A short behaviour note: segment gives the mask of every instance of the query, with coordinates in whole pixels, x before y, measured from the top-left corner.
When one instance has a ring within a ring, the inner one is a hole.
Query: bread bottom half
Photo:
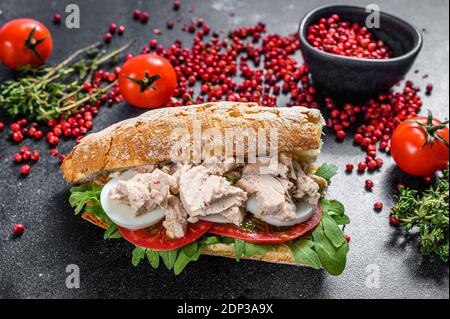
[[[296,264],[290,251],[287,247],[280,245],[273,248],[264,255],[260,255],[248,256],[242,255],[241,259],[247,259],[260,261],[274,263],[294,265],[299,265]],[[205,247],[202,252],[203,255],[216,256],[222,257],[235,258],[234,251],[234,244],[227,244],[219,243]],[[104,229],[108,228],[107,227],[106,222],[92,214],[93,213],[85,212],[82,214],[82,218]]]

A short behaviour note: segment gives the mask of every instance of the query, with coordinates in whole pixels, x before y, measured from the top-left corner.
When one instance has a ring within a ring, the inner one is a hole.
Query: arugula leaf
[[[303,239],[299,239],[294,241],[287,245],[293,255],[294,259],[297,264],[306,265],[314,269],[320,269],[322,265],[318,255],[313,249],[315,243],[310,240]]]
[[[183,247],[182,248],[183,253],[189,258],[194,256],[198,250],[198,245],[197,241],[195,241]]]
[[[350,223],[350,220],[348,216],[344,214],[345,215],[341,216],[335,215],[330,213],[330,216],[333,217],[333,218],[338,225],[346,225]]]
[[[86,204],[90,203],[99,204],[100,200],[99,201],[102,186],[92,185],[93,186],[87,185],[76,187],[71,188],[71,195],[69,199],[69,203],[73,208],[74,206],[75,214],[79,214],[82,211]]]
[[[245,243],[243,240],[239,239],[235,239],[234,244],[235,255],[236,261],[238,261],[239,262],[241,257],[245,250]]]
[[[312,233],[314,242],[314,248],[319,257],[321,263],[328,272],[333,275],[340,275],[344,271],[346,263],[346,256],[350,247],[346,241],[339,247],[335,247],[331,241],[327,237],[324,232],[323,223],[321,222]]]
[[[146,255],[149,262],[154,269],[156,269],[159,267],[160,261],[160,256],[158,252],[158,251],[147,249],[146,251]]]
[[[263,255],[265,254],[272,249],[272,246],[270,245],[261,245],[245,242],[244,243],[244,252],[243,252],[245,256]]]
[[[113,239],[122,238],[122,236],[117,227],[114,223],[110,222],[109,224],[108,222],[108,227],[105,232],[104,235],[104,239]]]
[[[75,213],[78,214],[83,210],[92,214],[106,222],[108,227],[103,235],[104,239],[115,239],[123,237],[116,226],[110,219],[104,211],[101,205],[100,201],[100,197],[102,186],[96,185],[84,185],[77,187],[72,187],[70,191],[72,192],[69,201],[72,207],[75,207]]]
[[[345,236],[334,219],[329,215],[328,214],[324,214],[322,220],[323,229],[326,236],[336,248],[338,248],[343,244],[346,242]]]
[[[324,178],[327,182],[329,185],[331,182],[331,178],[337,174],[338,170],[337,166],[336,166],[332,164],[323,163],[320,168],[316,171],[314,175]]]
[[[340,202],[336,200],[331,200],[330,202],[329,200],[329,205],[327,209],[327,212],[334,212],[338,214],[340,216],[344,215],[345,211],[345,209],[344,205]]]
[[[136,246],[132,253],[132,262],[133,266],[137,266],[145,256],[146,252],[146,249],[141,247]]]
[[[169,270],[173,269],[175,263],[180,249],[173,249],[175,250],[163,251],[159,251],[159,254],[163,260],[163,261],[165,265]]]

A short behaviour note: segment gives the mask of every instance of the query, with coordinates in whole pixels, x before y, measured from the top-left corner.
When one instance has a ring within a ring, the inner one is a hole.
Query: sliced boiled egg
[[[260,209],[258,208],[256,200],[256,196],[252,196],[247,200],[246,207],[247,211],[257,216],[266,223],[279,227],[287,226],[291,226],[302,223],[306,221],[312,217],[315,211],[316,207],[308,203],[300,202],[295,202],[297,209],[296,214],[296,218],[291,221],[283,221],[279,219],[275,218],[271,216],[263,215]]]
[[[210,214],[212,215],[203,216],[199,216],[199,219],[202,220],[211,222],[216,223],[231,223],[231,222],[220,214]]]
[[[136,217],[131,207],[132,206],[110,199],[109,194],[112,189],[116,187],[119,180],[125,180],[132,177],[132,173],[126,175],[126,173],[112,179],[102,188],[100,199],[102,207],[109,218],[118,226],[132,230],[142,229],[156,224],[165,218],[166,212],[162,209],[158,209],[144,213]]]

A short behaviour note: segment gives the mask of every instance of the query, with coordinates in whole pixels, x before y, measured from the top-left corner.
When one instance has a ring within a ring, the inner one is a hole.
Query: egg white
[[[129,205],[110,199],[109,194],[112,189],[116,187],[119,180],[125,180],[130,178],[134,175],[131,173],[125,173],[116,178],[111,179],[102,189],[100,198],[101,206],[109,218],[118,226],[132,230],[137,230],[152,226],[165,218],[166,212],[164,209],[158,209],[142,214],[138,216],[134,216],[134,213],[132,209]]]
[[[294,220],[290,221],[283,221],[267,215],[262,215],[261,211],[258,207],[256,201],[256,196],[252,196],[247,200],[246,207],[247,211],[257,216],[266,223],[279,227],[287,226],[291,226],[302,223],[310,219],[313,215],[315,211],[315,206],[307,203],[301,202],[295,202],[297,208],[296,215],[297,216]]]

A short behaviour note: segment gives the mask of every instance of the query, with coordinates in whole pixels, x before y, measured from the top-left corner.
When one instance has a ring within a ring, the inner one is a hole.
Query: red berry
[[[22,127],[27,125],[28,123],[27,119],[21,119],[17,121],[17,124]]]
[[[18,143],[19,142],[23,140],[23,134],[19,131],[15,132],[12,135],[12,139],[13,141]]]
[[[59,153],[60,152],[56,149],[51,149],[50,151],[50,155],[55,156],[57,156]]]
[[[59,142],[59,138],[57,136],[53,135],[52,137],[51,135],[48,139],[48,142],[52,145],[57,145]]]
[[[178,11],[180,9],[181,5],[180,1],[179,0],[175,0],[173,3],[173,10]]]
[[[53,16],[53,20],[55,24],[59,24],[61,22],[62,18],[62,17],[59,13],[55,13]]]
[[[40,156],[40,154],[38,150],[34,150],[31,156],[31,160],[34,161],[38,161]]]
[[[23,160],[25,161],[29,161],[31,158],[32,154],[30,150],[26,150],[28,151],[23,152],[22,157]]]
[[[113,34],[114,33],[115,33],[117,29],[117,25],[115,23],[111,23],[108,27],[109,32]]]
[[[13,123],[10,125],[10,129],[14,132],[20,131],[20,125],[17,123]]]
[[[365,186],[367,190],[372,190],[374,186],[374,184],[372,180],[366,180],[365,182]]]
[[[157,39],[153,39],[149,42],[149,46],[153,48],[157,47],[158,43]]]
[[[125,26],[121,25],[121,27],[120,25],[117,31],[119,36],[120,35],[124,34],[124,33],[126,29]]]
[[[112,34],[108,32],[108,33],[105,34],[104,37],[103,36],[105,42],[107,43],[111,41],[113,36],[112,35]]]
[[[139,20],[141,16],[142,12],[140,10],[136,9],[135,11],[134,9],[133,16],[135,20]]]
[[[139,19],[142,23],[146,23],[149,19],[150,16],[148,12],[142,12],[140,17]]]
[[[17,153],[16,152],[13,156],[13,160],[17,163],[18,163],[22,162],[22,158],[23,159],[21,154]]]
[[[344,132],[346,131],[340,130],[336,132],[336,139],[340,141],[344,140],[346,138],[347,134]]]
[[[172,29],[174,26],[174,22],[172,20],[168,20],[166,24],[167,24],[167,28],[170,29]]]
[[[383,207],[383,203],[379,201],[378,201],[374,203],[374,210],[380,211],[380,209],[381,211]]]
[[[367,165],[369,169],[370,170],[372,171],[378,168],[377,162],[374,160],[370,160]]]
[[[34,133],[34,138],[37,139],[41,139],[43,136],[43,132],[39,130]]]
[[[358,171],[362,173],[365,172],[366,168],[367,168],[367,164],[363,162],[360,162],[358,165]]]
[[[19,149],[20,153],[22,154],[28,151],[30,151],[30,148],[29,147],[24,145],[25,146],[21,146]]]
[[[20,235],[24,232],[25,228],[23,224],[14,224],[13,227],[13,233],[16,235]]]
[[[60,155],[58,159],[59,160],[59,164],[62,164],[64,161],[66,157],[65,155]]]
[[[395,217],[391,215],[389,218],[389,222],[393,225],[398,226],[396,225],[400,225],[401,222]]]
[[[351,239],[350,235],[346,234],[345,237],[346,241],[349,242],[351,241]]]
[[[424,182],[428,184],[432,184],[434,181],[434,176],[432,175],[430,176],[428,176],[424,177]]]
[[[22,165],[20,169],[20,173],[25,176],[29,174],[31,170],[31,169],[30,165],[26,164]]]
[[[348,163],[347,165],[346,163],[346,171],[348,172],[352,172],[354,168],[354,165],[352,163]]]
[[[0,121],[0,130],[1,132],[4,128],[4,123]]]

